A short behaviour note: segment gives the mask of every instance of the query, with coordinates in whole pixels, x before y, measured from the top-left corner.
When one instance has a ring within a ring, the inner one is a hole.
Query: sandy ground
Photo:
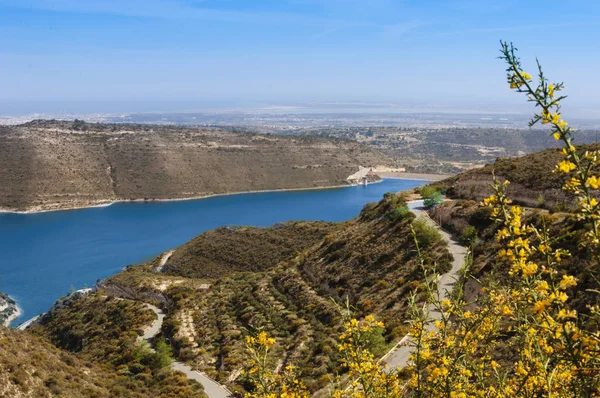
[[[383,178],[390,178],[411,179],[420,180],[435,181],[439,181],[451,177],[451,175],[443,174],[431,174],[419,173],[397,172],[379,172],[378,175]]]

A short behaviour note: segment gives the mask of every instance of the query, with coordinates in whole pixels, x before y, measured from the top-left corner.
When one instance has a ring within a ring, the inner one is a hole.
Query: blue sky
[[[0,105],[0,115],[16,108],[40,113],[56,108],[79,113],[87,103],[89,111],[184,110],[213,105],[300,103],[310,101],[374,101],[406,103],[514,106],[523,103],[504,85],[504,66],[497,58],[500,39],[515,41],[527,66],[532,66],[537,55],[550,75],[566,82],[572,103],[584,108],[600,104],[596,94],[600,88],[600,1],[585,1],[395,0],[0,0]]]

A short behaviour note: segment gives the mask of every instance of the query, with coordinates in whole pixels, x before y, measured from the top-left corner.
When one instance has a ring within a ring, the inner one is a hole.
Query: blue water
[[[386,179],[382,182],[366,186],[320,190],[242,194],[185,201],[138,203],[118,203],[109,207],[33,214],[0,214],[0,290],[14,298],[24,314],[12,323],[17,324],[48,309],[56,299],[68,293],[71,288],[92,287],[98,280],[119,272],[124,266],[150,259],[169,249],[179,246],[202,232],[225,225],[242,225],[265,226],[289,220],[310,220],[343,221],[356,217],[366,203],[380,200],[385,192],[395,192],[423,185],[425,181]]]

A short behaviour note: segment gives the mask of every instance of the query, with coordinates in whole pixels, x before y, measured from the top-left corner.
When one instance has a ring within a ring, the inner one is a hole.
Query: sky
[[[564,82],[571,106],[583,111],[600,109],[600,73],[600,2],[596,0],[519,0],[137,0],[0,0],[0,113],[176,111],[241,106],[294,104],[333,101],[348,101],[493,108],[500,110],[522,105],[523,100],[507,89],[503,63],[497,59],[500,39],[515,42],[526,67],[533,70],[537,56],[551,78]]]

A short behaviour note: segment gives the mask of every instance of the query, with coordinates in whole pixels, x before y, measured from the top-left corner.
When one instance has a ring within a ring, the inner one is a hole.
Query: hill
[[[62,395],[72,397],[109,397],[110,386],[108,373],[91,363],[80,359],[54,346],[45,339],[27,332],[20,332],[0,327],[0,396],[13,398],[57,396]]]
[[[585,313],[589,311],[588,305],[600,304],[600,297],[591,290],[596,288],[596,282],[599,276],[597,266],[596,256],[591,249],[581,244],[586,226],[573,213],[576,206],[573,196],[560,189],[568,175],[551,172],[555,165],[563,159],[558,149],[548,149],[521,157],[501,159],[480,169],[471,170],[430,185],[447,193],[449,200],[431,210],[429,214],[445,228],[473,245],[474,263],[472,274],[475,278],[467,283],[465,294],[470,297],[478,291],[480,284],[474,280],[483,281],[490,279],[500,283],[507,275],[506,261],[490,253],[498,253],[500,248],[495,236],[499,225],[490,220],[490,212],[480,206],[481,200],[491,194],[492,173],[501,180],[509,180],[508,195],[516,203],[524,206],[523,220],[532,223],[541,229],[546,227],[552,236],[559,236],[553,244],[558,248],[567,250],[572,254],[561,261],[561,270],[575,276],[579,281],[577,291],[569,293],[574,299],[573,306],[580,312]],[[578,145],[579,154],[600,149],[600,144]],[[592,169],[592,174],[600,175],[600,168]]]
[[[493,193],[490,187],[493,172],[499,179],[508,179],[511,183],[508,188],[509,196],[517,203],[525,206],[559,210],[569,208],[572,201],[572,196],[560,189],[566,177],[562,174],[553,173],[554,166],[562,159],[559,149],[548,149],[520,157],[508,158],[499,158],[495,162],[480,168],[471,170],[432,184],[432,185],[441,189],[452,199],[466,199],[479,201]],[[581,153],[600,149],[600,144],[589,144],[576,147]]]
[[[171,255],[163,270],[166,274],[197,278],[215,278],[237,272],[251,271],[256,272],[271,268],[280,262],[292,258],[300,252],[321,241],[328,234],[340,228],[341,224],[321,222],[288,222],[266,228],[248,227],[225,227],[210,231],[199,236],[180,247]]]
[[[106,297],[93,293],[84,295],[76,293],[57,302],[30,331],[46,338],[56,346],[82,359],[98,365],[105,370],[111,383],[111,396],[155,397],[203,397],[202,387],[196,383],[187,379],[184,375],[170,369],[171,361],[163,353],[150,351],[145,344],[140,341],[139,337],[155,318],[155,314],[140,303]]]
[[[359,165],[365,166],[392,163],[388,157],[356,142],[331,138],[270,136],[239,132],[216,128],[171,127],[144,125],[90,124],[82,122],[36,121],[12,127],[0,126],[0,180],[4,182],[0,187],[0,209],[17,210],[46,210],[82,207],[119,200],[159,200],[202,197],[207,195],[260,190],[312,188],[346,184],[346,178],[357,170]]]
[[[446,126],[430,127],[419,121],[419,127],[374,126],[337,128],[303,128],[282,131],[281,134],[291,134],[303,136],[327,136],[351,139],[370,146],[398,160],[399,165],[406,168],[408,172],[438,173],[453,174],[471,168],[485,165],[499,158],[520,156],[550,148],[555,148],[560,146],[547,131],[535,128],[483,127],[452,127]],[[598,130],[590,130],[577,131],[577,144],[590,144],[598,141]],[[466,121],[467,115],[458,115],[458,124]]]
[[[335,227],[311,223],[284,225],[283,239],[273,239],[281,225],[260,231],[254,229],[218,230],[200,236],[175,251],[172,258],[186,258],[182,264],[170,259],[165,273],[155,271],[160,258],[147,265],[129,267],[126,271],[101,283],[100,288],[108,293],[152,301],[168,309],[164,332],[175,347],[179,358],[188,361],[218,380],[240,391],[244,389],[244,378],[239,376],[245,361],[244,337],[262,329],[277,338],[274,354],[281,365],[295,363],[304,382],[314,391],[326,385],[331,374],[344,371],[339,364],[335,338],[342,328],[342,306],[346,300],[358,315],[374,313],[387,323],[375,351],[381,354],[388,346],[406,333],[407,302],[411,290],[419,287],[423,274],[418,263],[410,230],[411,224],[416,229],[428,267],[436,263],[440,270],[449,268],[451,257],[439,235],[406,211],[404,198],[389,193],[381,202],[366,206],[358,218]],[[222,255],[203,258],[207,248]],[[237,264],[234,268],[226,267],[219,273],[220,264]],[[263,248],[272,251],[271,255],[260,254]],[[298,250],[282,251],[290,245]]]
[[[50,397],[59,396],[78,398],[102,398],[183,397],[192,398],[205,396],[201,386],[188,380],[185,376],[169,369],[158,353],[152,353],[140,343],[138,337],[143,329],[153,320],[154,314],[141,304],[123,300],[117,300],[92,294],[83,295],[77,293],[60,300],[42,319],[40,323],[25,331],[17,331],[0,327],[0,396],[13,398],[28,397]]]

